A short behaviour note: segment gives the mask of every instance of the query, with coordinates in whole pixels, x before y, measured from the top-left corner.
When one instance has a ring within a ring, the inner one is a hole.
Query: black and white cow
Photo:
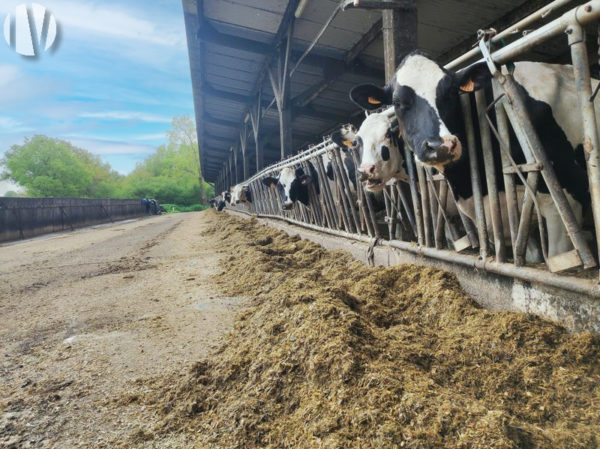
[[[221,194],[221,199],[227,203],[231,203],[231,193],[228,191],[223,191]]]
[[[242,184],[238,184],[232,188],[231,199],[231,204],[236,205],[242,203],[252,203],[252,197],[251,192],[248,186]]]
[[[356,86],[351,93],[351,99],[365,109],[379,108],[383,104],[393,104],[403,138],[419,162],[437,168],[448,179],[460,207],[465,214],[474,219],[473,193],[471,184],[464,118],[461,109],[459,95],[463,92],[471,92],[482,88],[491,94],[491,75],[485,63],[478,63],[458,73],[446,70],[423,53],[413,51],[401,62],[392,81],[382,88],[371,85]],[[572,67],[528,62],[516,62],[513,74],[524,96],[529,114],[578,219],[581,223],[582,209],[589,204],[589,192],[582,147],[583,130],[578,111],[578,103]],[[549,257],[569,250],[572,245],[544,182],[539,187],[538,202],[548,230]],[[518,164],[525,161],[514,133],[511,137],[511,147],[518,150],[515,158]],[[494,148],[499,189],[504,191],[503,180],[501,175],[498,148]],[[505,201],[501,199],[505,238],[509,237]],[[485,201],[487,223],[490,223],[488,201]],[[482,155],[481,142],[477,142],[477,155]],[[483,194],[487,196],[487,185],[482,182]],[[480,161],[479,168],[484,180],[483,167]],[[478,130],[477,121],[473,126]]]
[[[263,184],[271,188],[277,188],[281,196],[283,209],[287,210],[292,209],[296,201],[300,201],[304,206],[309,206],[309,184],[313,184],[318,195],[320,193],[318,179],[314,166],[309,161],[308,163],[310,174],[306,174],[302,167],[294,169],[290,167],[286,167],[282,169],[277,178],[269,176],[262,179]]]
[[[397,121],[390,119],[384,112],[375,112],[365,118],[358,131],[349,132],[342,129],[339,133],[332,134],[332,140],[339,146],[350,148],[358,148],[360,160],[359,173],[360,180],[365,182],[367,190],[374,192],[384,190],[386,182],[392,179],[408,180],[408,178],[404,164],[403,150],[404,146],[401,138],[399,138]]]

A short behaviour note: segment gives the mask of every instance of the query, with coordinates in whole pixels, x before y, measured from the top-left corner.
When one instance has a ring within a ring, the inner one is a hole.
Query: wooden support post
[[[382,21],[384,52],[385,75],[387,83],[393,77],[397,66],[408,53],[417,48],[417,11],[416,0],[412,0],[412,7],[408,4],[406,9],[388,9],[382,11]]]

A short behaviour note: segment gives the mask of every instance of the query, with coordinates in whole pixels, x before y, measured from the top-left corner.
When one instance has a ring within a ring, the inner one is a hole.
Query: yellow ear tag
[[[381,101],[373,97],[368,97],[368,103],[375,105],[378,105],[382,103]]]
[[[343,142],[344,146],[349,147],[353,146],[352,145],[352,142],[348,140],[344,140]]]
[[[475,89],[475,84],[473,80],[471,79],[469,79],[466,83],[460,86],[460,90],[464,92],[473,92]]]

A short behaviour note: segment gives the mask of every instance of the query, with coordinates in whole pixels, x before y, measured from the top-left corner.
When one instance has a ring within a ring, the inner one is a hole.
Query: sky
[[[41,134],[66,140],[99,156],[116,170],[125,175],[166,140],[165,134],[173,117],[185,114],[194,117],[192,90],[181,0],[36,0],[55,16],[58,26],[58,37],[53,47],[35,57],[23,57],[11,48],[0,32],[0,157],[11,145],[23,143],[25,137]],[[33,3],[26,0],[0,0],[0,28],[9,13],[14,17],[16,5]]]

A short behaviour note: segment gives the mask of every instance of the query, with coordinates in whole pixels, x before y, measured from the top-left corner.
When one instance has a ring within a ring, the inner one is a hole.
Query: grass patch
[[[199,204],[186,205],[170,204],[163,203],[162,205],[168,213],[192,212],[193,211],[201,211],[209,208],[210,206]]]

